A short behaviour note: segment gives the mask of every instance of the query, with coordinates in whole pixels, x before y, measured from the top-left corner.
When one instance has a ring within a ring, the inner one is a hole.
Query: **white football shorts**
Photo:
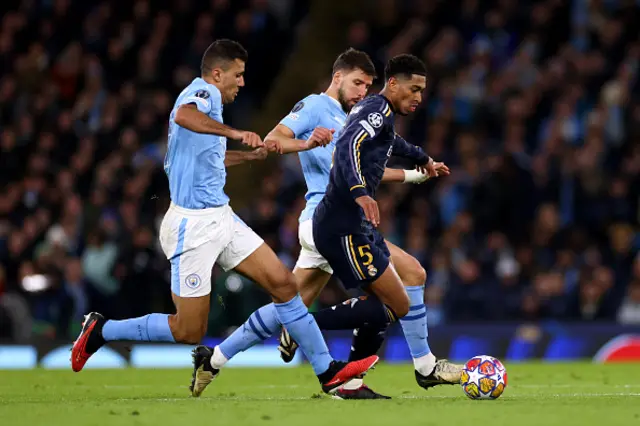
[[[318,252],[314,242],[312,220],[310,219],[299,224],[298,233],[301,250],[297,261],[295,267],[305,269],[320,269],[330,274],[333,274],[333,270],[326,259]]]
[[[165,215],[160,228],[159,239],[164,254],[171,263],[171,291],[179,297],[199,297],[211,294],[211,276],[215,262],[226,271],[233,269],[262,245],[264,241],[234,213],[229,205],[219,207],[197,210],[182,208],[172,203]]]

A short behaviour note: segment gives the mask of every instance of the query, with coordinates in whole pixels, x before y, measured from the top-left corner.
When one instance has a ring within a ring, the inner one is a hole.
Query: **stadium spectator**
[[[393,54],[411,52],[423,58],[430,68],[428,98],[414,118],[397,119],[397,131],[452,167],[451,177],[420,186],[386,186],[379,195],[383,234],[419,259],[428,272],[429,324],[463,321],[568,319],[585,321],[602,320],[638,323],[639,286],[640,100],[640,13],[634,1],[579,2],[543,1],[441,2],[380,0],[369,16],[347,25],[343,43],[366,50],[379,68]],[[96,309],[121,317],[154,310],[171,311],[166,262],[155,241],[160,218],[167,204],[167,184],[162,167],[168,113],[177,94],[197,74],[202,51],[216,37],[239,39],[251,53],[246,85],[236,103],[225,111],[230,122],[251,123],[260,112],[292,44],[296,28],[304,14],[303,2],[238,1],[121,3],[94,1],[21,2],[3,16],[0,31],[0,271],[0,316],[15,315],[6,308],[28,301],[37,333],[64,338],[83,311]],[[296,217],[302,206],[303,182],[293,157],[281,157],[279,166],[262,179],[258,197],[240,213],[290,267],[297,255]],[[237,305],[239,310],[213,309],[210,333],[220,333],[244,320],[247,313],[266,302],[265,296],[243,279],[216,271],[216,291],[220,305]],[[318,299],[324,305],[341,301],[345,294],[333,282]],[[24,288],[25,277],[46,276],[47,289],[34,292]]]

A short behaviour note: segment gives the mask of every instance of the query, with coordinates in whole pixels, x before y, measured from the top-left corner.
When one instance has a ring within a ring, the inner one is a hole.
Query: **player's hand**
[[[431,178],[426,171],[424,166],[417,166],[415,170],[404,170],[405,175],[404,179],[404,183],[421,184],[425,182]],[[434,166],[436,171],[436,175],[437,177],[450,175],[450,171],[447,165],[442,162],[434,162]]]
[[[443,162],[434,162],[434,167],[436,171],[436,175],[439,176],[446,176],[450,175],[450,170],[448,166]]]
[[[329,144],[332,140],[336,129],[329,129],[321,127],[316,127],[310,136],[307,140],[307,148],[312,149],[321,146],[325,146]]]
[[[269,140],[265,142],[265,147],[267,148],[268,152],[275,152],[279,154],[283,154],[283,149],[281,143],[276,139],[270,138]]]
[[[364,211],[365,217],[374,227],[378,226],[380,222],[380,217],[378,205],[376,201],[372,198],[366,195],[365,196],[361,196],[355,199],[356,202],[362,209]]]
[[[419,165],[415,168],[419,171],[429,176],[429,178],[436,177],[438,176],[435,166],[435,162],[434,161],[430,156],[426,164],[422,165]]]
[[[252,132],[246,131],[241,131],[239,135],[239,140],[245,145],[249,146],[253,148],[259,148],[265,146],[261,138],[258,134]]]
[[[250,152],[252,161],[260,161],[266,159],[267,156],[269,151],[267,147],[260,147]]]

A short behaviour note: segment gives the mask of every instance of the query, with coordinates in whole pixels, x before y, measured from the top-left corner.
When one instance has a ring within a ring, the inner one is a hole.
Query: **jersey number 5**
[[[358,246],[358,252],[360,257],[363,261],[362,265],[366,266],[370,265],[373,261],[373,256],[371,253],[370,249],[370,245],[366,245]]]

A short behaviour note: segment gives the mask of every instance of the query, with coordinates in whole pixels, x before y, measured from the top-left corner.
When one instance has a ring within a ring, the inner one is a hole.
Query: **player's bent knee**
[[[419,261],[414,258],[413,257],[406,271],[398,271],[401,272],[405,272],[401,276],[404,286],[421,286],[426,283],[427,275],[426,270],[422,266]]]
[[[176,343],[191,344],[197,344],[201,342],[206,333],[206,328],[207,326],[206,321],[183,321],[176,315],[172,315],[169,322],[172,334]]]
[[[273,299],[276,303],[283,303],[288,301],[295,297],[298,292],[296,277],[289,271],[283,268],[285,270],[270,280],[268,290]]]

